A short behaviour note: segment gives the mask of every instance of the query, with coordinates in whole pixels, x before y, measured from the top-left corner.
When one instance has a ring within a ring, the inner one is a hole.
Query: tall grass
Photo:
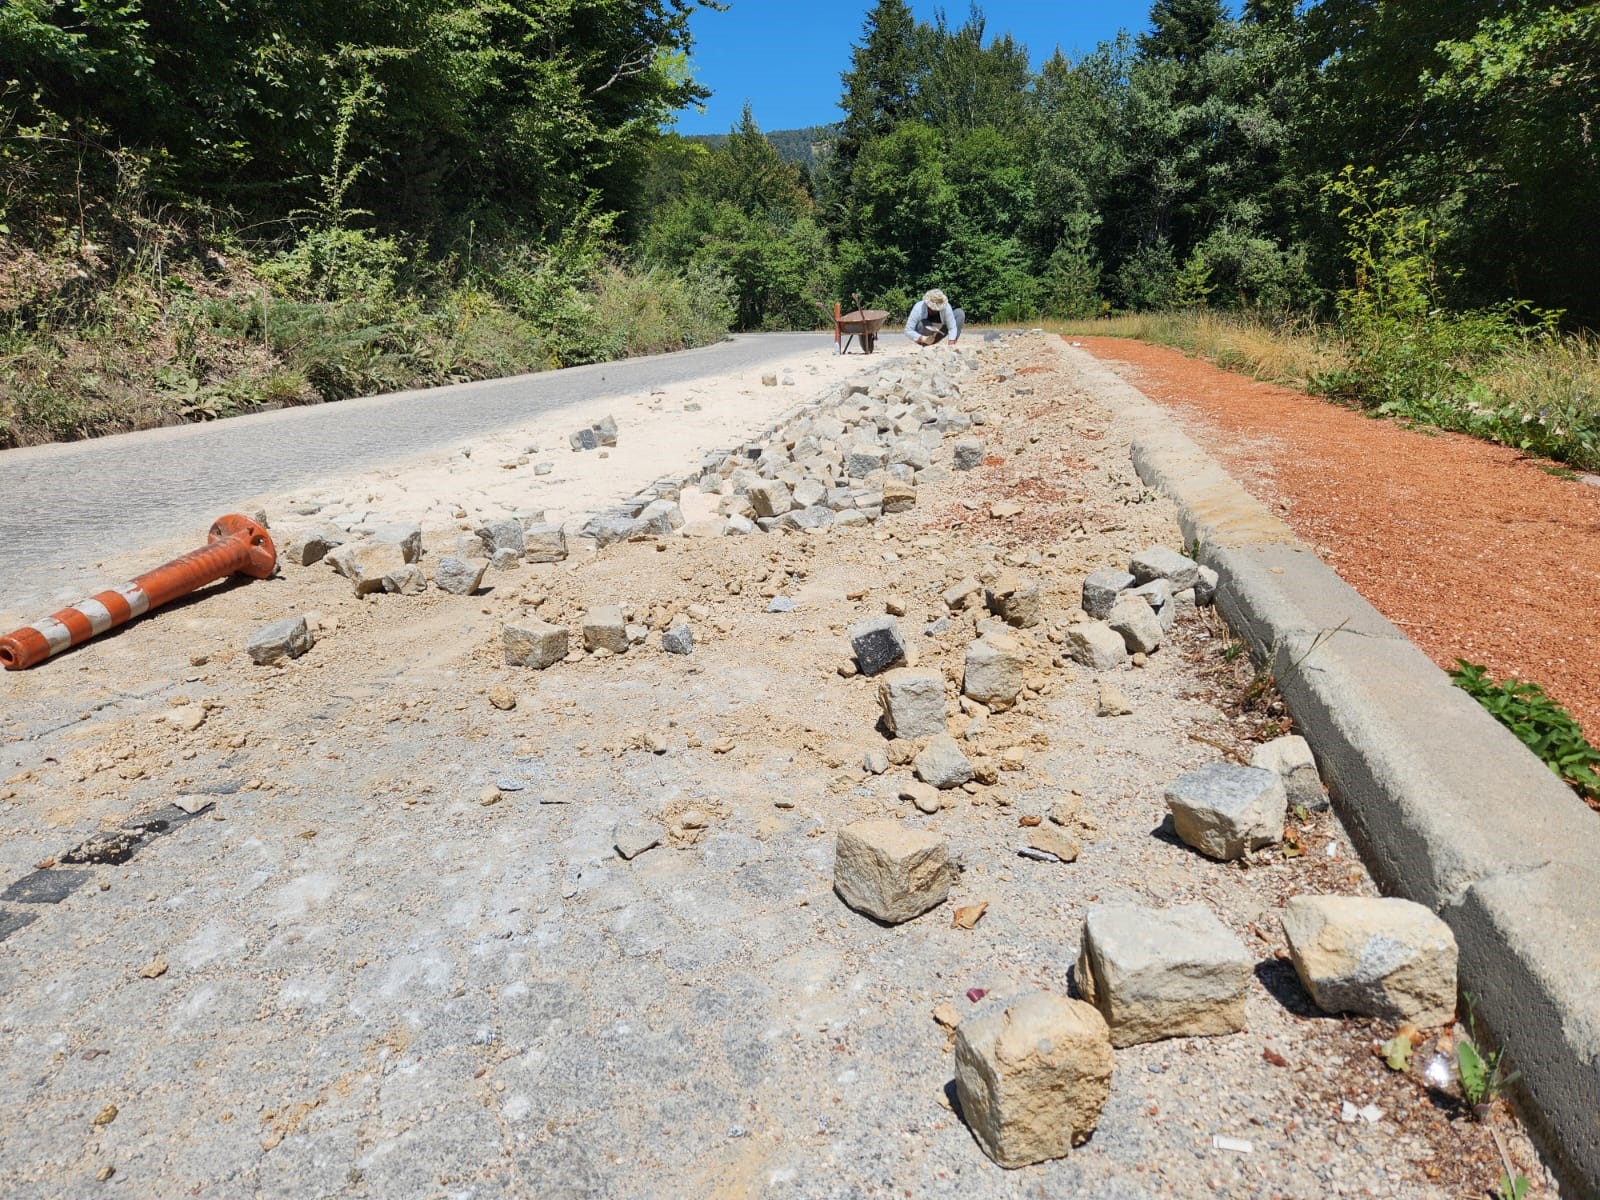
[[[1393,416],[1477,436],[1586,471],[1600,471],[1600,339],[1589,333],[1529,337],[1456,363],[1456,386],[1429,395],[1425,403],[1394,405],[1350,389],[1348,383],[1362,350],[1330,329],[1307,322],[1275,321],[1242,314],[1194,310],[1132,314],[1087,321],[1045,322],[1045,327],[1066,336],[1124,337],[1174,347],[1262,380],[1347,401],[1383,416]]]
[[[285,249],[185,244],[182,230],[150,228],[147,246],[121,261],[87,262],[75,246],[43,253],[0,235],[0,448],[67,440],[382,392],[488,378],[707,344],[725,337],[733,315],[727,282],[717,273],[642,270],[609,258],[601,247],[574,268],[526,246],[484,255],[478,268],[429,262],[391,240],[347,229],[313,231]]]

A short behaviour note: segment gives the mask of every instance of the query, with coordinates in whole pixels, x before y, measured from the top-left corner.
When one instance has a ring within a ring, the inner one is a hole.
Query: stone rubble
[[[1114,1056],[1109,1030],[1101,1013],[1089,1003],[1040,992],[1020,996],[1007,1007],[973,1015],[958,1025],[954,1052],[956,1089],[963,1116],[983,1151],[1001,1167],[1018,1168],[1064,1156],[1093,1133],[1110,1092]]]
[[[1281,841],[1287,810],[1287,797],[1282,780],[1274,772],[1223,762],[1214,762],[1187,773],[1167,786],[1165,797],[1178,837],[1187,844],[1214,859],[1228,861]]]
[[[270,665],[286,659],[297,659],[314,647],[315,641],[304,616],[295,616],[273,622],[257,630],[247,642],[247,653],[256,665]]]
[[[1427,907],[1404,899],[1329,895],[1291,897],[1281,919],[1297,975],[1320,1009],[1332,1013],[1353,1013],[1394,1021],[1409,1021],[1423,1028],[1445,1025],[1454,1018],[1456,1009],[1458,950],[1451,928]]]
[[[943,732],[930,738],[922,751],[915,756],[913,763],[916,777],[936,789],[943,790],[959,787],[974,780],[973,765],[953,738]]]
[[[1160,909],[1134,903],[1103,903],[1091,909],[1084,920],[1074,981],[1081,995],[1100,1010],[1109,1026],[1112,1044],[1118,1048],[1166,1038],[1222,1035],[1246,1029],[1245,1001],[1255,962],[1237,939],[1205,905],[1189,904]]]
[[[852,649],[860,674],[874,677],[906,661],[906,647],[895,619],[890,615],[862,620],[851,626],[849,632]]]
[[[564,660],[569,652],[569,632],[564,626],[556,625],[536,619],[526,619],[516,623],[509,622],[504,626],[502,637],[504,659],[507,665],[544,670]]]
[[[902,668],[886,673],[880,682],[878,692],[885,727],[893,738],[919,740],[945,733],[945,688],[943,676],[936,670]]]
[[[1288,804],[1292,807],[1302,807],[1308,811],[1318,811],[1328,808],[1328,803],[1310,747],[1304,738],[1297,735],[1285,735],[1258,746],[1252,754],[1251,766],[1274,772],[1282,778],[1285,786]]]
[[[853,823],[840,830],[836,843],[834,882],[836,893],[852,908],[886,924],[906,922],[945,902],[959,872],[945,839],[935,833],[911,828],[894,820],[871,820]]]

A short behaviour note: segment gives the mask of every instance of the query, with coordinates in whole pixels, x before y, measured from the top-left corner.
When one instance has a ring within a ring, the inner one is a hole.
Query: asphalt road
[[[120,582],[90,578],[84,571],[94,561],[138,545],[194,532],[199,540],[212,517],[243,506],[248,499],[329,476],[386,464],[517,424],[581,401],[681,383],[739,370],[828,342],[825,334],[741,335],[707,348],[544,373],[380,396],[67,444],[0,452],[0,612],[24,609],[71,586],[92,587]]]

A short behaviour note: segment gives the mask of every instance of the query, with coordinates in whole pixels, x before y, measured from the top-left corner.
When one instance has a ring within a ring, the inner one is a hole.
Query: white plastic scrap
[[[1437,1089],[1444,1089],[1449,1087],[1452,1081],[1452,1067],[1449,1057],[1442,1053],[1436,1053],[1429,1061],[1424,1071],[1424,1079],[1431,1086]]]
[[[1249,1140],[1223,1135],[1213,1135],[1212,1144],[1215,1149],[1245,1154],[1253,1153],[1253,1143]]]

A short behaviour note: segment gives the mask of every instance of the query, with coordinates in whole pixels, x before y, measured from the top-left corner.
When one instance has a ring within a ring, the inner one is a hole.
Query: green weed
[[[1497,683],[1489,675],[1486,667],[1457,658],[1457,667],[1448,672],[1453,682],[1468,693],[1560,777],[1587,799],[1600,801],[1600,751],[1587,741],[1577,721],[1536,683],[1510,678]]]

